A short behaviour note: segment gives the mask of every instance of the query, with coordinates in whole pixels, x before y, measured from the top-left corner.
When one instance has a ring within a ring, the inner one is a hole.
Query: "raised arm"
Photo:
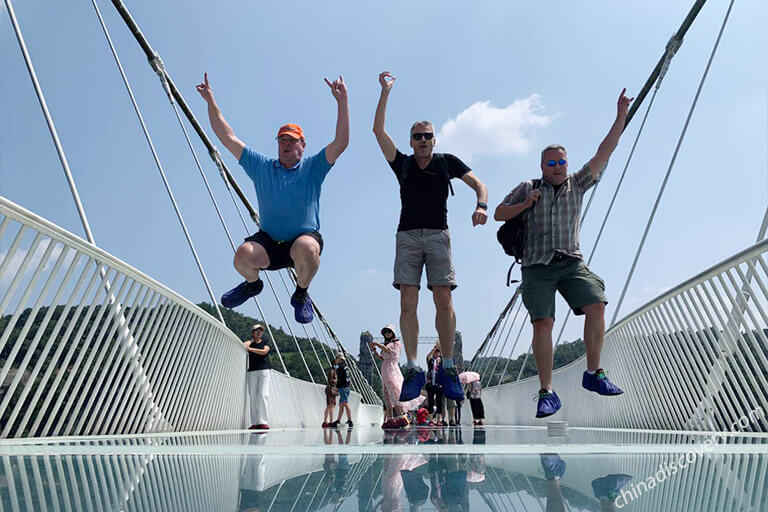
[[[461,179],[476,192],[477,198],[477,205],[472,217],[473,226],[482,225],[487,222],[487,205],[488,197],[486,185],[476,177],[472,171],[471,171],[464,174]]]
[[[626,88],[624,88],[620,94],[617,104],[617,116],[607,135],[600,145],[595,156],[588,162],[593,179],[597,179],[599,175],[606,166],[609,159],[616,147],[623,131],[628,113],[628,109],[629,105],[634,98],[629,98],[625,96]]]
[[[330,88],[333,96],[337,102],[337,120],[335,137],[333,141],[325,147],[325,151],[327,162],[332,165],[347,147],[349,142],[350,130],[350,118],[346,85],[341,74],[338,79],[332,82],[325,78],[325,82]]]
[[[385,129],[386,106],[390,92],[396,78],[392,76],[390,72],[386,71],[379,74],[379,82],[381,86],[381,92],[375,115],[373,130],[379,145],[387,161],[391,162],[395,160],[397,148],[394,142]]]
[[[207,103],[209,119],[212,128],[214,132],[223,145],[232,153],[235,158],[239,161],[245,145],[234,133],[232,129],[223,116],[217,105],[211,88],[208,79],[206,72],[204,75],[204,82],[196,86],[196,89]]]

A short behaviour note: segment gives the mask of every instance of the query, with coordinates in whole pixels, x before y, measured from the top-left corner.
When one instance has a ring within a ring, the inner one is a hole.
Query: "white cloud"
[[[467,161],[473,160],[476,156],[495,155],[501,156],[510,155],[524,155],[528,153],[536,130],[549,125],[556,116],[544,114],[544,106],[540,95],[534,93],[527,98],[517,99],[505,108],[494,107],[488,100],[475,103],[441,126],[438,132],[437,137],[441,149],[456,155]]]

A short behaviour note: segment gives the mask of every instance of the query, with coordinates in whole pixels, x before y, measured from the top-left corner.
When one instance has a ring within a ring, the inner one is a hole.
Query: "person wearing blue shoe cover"
[[[622,134],[631,100],[623,90],[619,96],[615,121],[592,159],[577,172],[569,175],[566,149],[559,145],[548,145],[541,154],[542,179],[524,181],[511,191],[495,210],[494,220],[507,221],[530,209],[526,217],[526,235],[522,260],[522,297],[533,326],[533,350],[541,387],[539,392],[536,417],[541,418],[553,415],[561,408],[561,402],[551,385],[553,362],[552,332],[555,315],[555,292],[559,291],[576,315],[585,315],[584,340],[586,349],[587,369],[583,374],[582,385],[585,389],[606,396],[615,396],[624,392],[609,380],[600,365],[600,356],[604,338],[605,324],[604,315],[607,302],[603,280],[588,268],[579,247],[581,206],[585,193],[598,182]]]
[[[294,309],[296,322],[310,323],[314,315],[308,288],[319,267],[323,244],[319,221],[319,201],[322,183],[335,162],[349,143],[350,120],[346,86],[342,77],[332,82],[324,79],[337,103],[337,121],[335,139],[319,152],[307,158],[303,158],[306,142],[302,128],[295,124],[286,124],[279,128],[277,135],[278,159],[269,158],[248,147],[236,136],[217,105],[206,72],[204,82],[196,87],[207,104],[210,123],[219,140],[235,157],[254,183],[260,213],[260,230],[247,238],[237,249],[234,260],[234,267],[246,280],[222,295],[221,304],[233,309],[262,291],[263,283],[259,276],[260,270],[276,270],[294,266],[297,276],[297,285],[290,302]]]
[[[378,143],[400,186],[401,213],[397,231],[393,286],[400,291],[401,306],[400,325],[407,357],[407,369],[399,401],[408,401],[418,396],[425,383],[425,372],[417,364],[417,342],[419,329],[417,314],[418,297],[423,269],[426,265],[427,284],[432,293],[436,309],[436,326],[442,350],[443,364],[437,378],[445,397],[458,401],[464,397],[453,358],[456,318],[452,302],[452,291],[457,286],[451,253],[451,241],[447,223],[447,201],[452,178],[459,178],[476,192],[477,202],[472,214],[473,227],[487,222],[487,188],[460,159],[450,154],[433,153],[436,142],[433,124],[427,121],[420,121],[412,124],[408,141],[414,152],[410,157],[399,151],[385,128],[386,104],[396,78],[386,71],[379,74],[381,92],[375,116],[373,130]]]

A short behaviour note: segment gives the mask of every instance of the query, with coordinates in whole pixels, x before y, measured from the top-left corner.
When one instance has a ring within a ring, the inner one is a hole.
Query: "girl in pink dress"
[[[392,428],[408,426],[408,422],[404,415],[405,411],[416,408],[423,400],[422,396],[408,402],[399,402],[399,398],[403,381],[403,376],[399,364],[399,356],[402,349],[402,342],[396,337],[394,325],[390,324],[382,329],[381,333],[384,338],[384,344],[370,342],[371,349],[376,357],[382,360],[381,372],[382,386],[382,394],[387,410],[385,414],[385,422],[382,428]]]

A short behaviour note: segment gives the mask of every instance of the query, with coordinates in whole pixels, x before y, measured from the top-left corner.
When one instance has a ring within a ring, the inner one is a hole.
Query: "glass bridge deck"
[[[358,427],[349,429],[276,429],[263,434],[246,431],[108,437],[1,440],[2,464],[0,471],[1,510],[91,510],[362,511],[594,511],[617,510],[642,511],[760,511],[768,509],[768,436],[761,434],[670,433],[584,429],[492,427],[416,428],[387,431]]]

